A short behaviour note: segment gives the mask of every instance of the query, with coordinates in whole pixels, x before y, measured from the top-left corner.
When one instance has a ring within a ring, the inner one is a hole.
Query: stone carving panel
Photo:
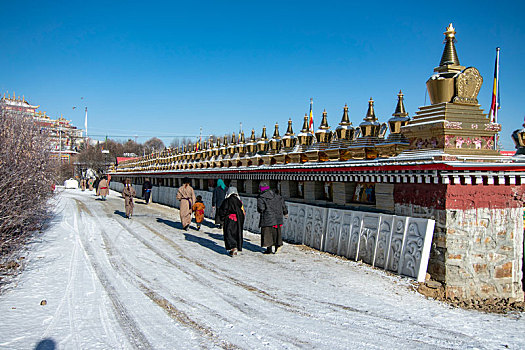
[[[404,237],[406,230],[407,217],[394,216],[393,231],[391,235],[390,244],[388,249],[388,253],[387,264],[386,269],[394,272],[399,273],[400,271],[400,263],[402,251],[404,243]]]
[[[379,227],[380,215],[378,214],[366,214],[363,218],[362,223],[362,227],[359,236],[359,243],[358,254],[355,260],[361,260],[366,263],[373,265],[376,244]]]
[[[328,209],[319,207],[311,206],[306,206],[306,217],[304,239],[303,245],[304,244],[315,249],[322,250],[323,246],[326,227],[326,220]]]
[[[394,217],[391,215],[381,215],[381,218],[375,251],[374,266],[381,268],[385,268],[388,255],[388,249],[390,245],[390,240],[392,232]]]
[[[342,210],[334,209],[329,209],[328,214],[328,219],[326,233],[326,237],[324,247],[324,251],[334,254],[338,254],[339,240],[340,236],[343,222],[342,217],[346,211]]]
[[[293,203],[287,203],[288,213],[289,216],[283,226],[283,238],[292,242],[297,243],[302,243],[303,239],[305,219],[305,205],[301,204]]]
[[[246,212],[244,228],[245,229],[253,232],[260,233],[259,222],[260,215],[257,211],[257,203],[256,198],[250,197],[242,197],[241,199],[243,203]]]
[[[430,220],[415,218],[408,218],[408,226],[404,243],[403,251],[400,264],[400,273],[412,277],[417,278],[418,281],[424,281],[427,268],[431,245],[434,228],[434,221]]]
[[[355,212],[349,211],[344,211],[342,215],[341,224],[341,230],[339,238],[338,248],[337,255],[348,257],[348,252],[350,237],[350,231],[353,218]]]
[[[361,229],[362,229],[362,224],[364,213],[360,212],[355,212],[352,218],[350,226],[349,243],[346,257],[350,259],[357,260],[358,254],[359,245]]]

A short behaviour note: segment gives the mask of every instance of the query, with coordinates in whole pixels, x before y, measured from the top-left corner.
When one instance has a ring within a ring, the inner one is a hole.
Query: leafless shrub
[[[0,116],[0,255],[0,267],[15,259],[16,254],[23,246],[34,230],[41,225],[48,201],[52,194],[51,187],[53,183],[56,164],[50,158],[48,147],[47,137],[30,118],[11,114],[4,111]]]

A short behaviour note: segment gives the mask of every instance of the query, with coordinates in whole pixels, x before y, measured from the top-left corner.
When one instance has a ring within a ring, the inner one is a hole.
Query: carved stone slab
[[[359,233],[359,236],[356,260],[361,260],[366,263],[372,265],[374,264],[376,242],[379,229],[380,214],[372,214],[366,213],[362,218],[361,229]]]
[[[326,226],[328,210],[327,208],[312,206],[307,205],[305,209],[306,211],[306,215],[303,244],[310,247],[320,250],[324,249],[323,248],[324,241],[326,230]]]
[[[260,215],[257,211],[257,202],[256,198],[250,197],[241,197],[246,213],[245,218],[244,229],[251,231],[251,232],[260,233],[259,223]]]
[[[324,248],[324,251],[334,254],[338,254],[341,232],[343,224],[343,220],[342,216],[344,215],[345,211],[336,209],[329,209],[328,213],[328,217]]]
[[[408,226],[405,237],[401,259],[399,273],[405,275],[417,278],[420,282],[424,281],[428,263],[429,257],[435,222],[431,220],[410,217],[408,220]]]
[[[350,229],[352,224],[352,220],[355,212],[351,211],[344,211],[341,218],[341,232],[339,238],[339,242],[338,246],[337,255],[348,257],[348,252],[350,241]]]

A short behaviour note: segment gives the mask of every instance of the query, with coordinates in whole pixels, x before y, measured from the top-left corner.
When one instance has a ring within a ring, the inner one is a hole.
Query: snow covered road
[[[525,321],[520,314],[503,316],[452,308],[437,301],[429,300],[413,291],[409,279],[389,274],[358,263],[320,253],[303,247],[286,244],[277,255],[263,255],[258,235],[245,232],[244,252],[233,258],[228,256],[223,247],[221,231],[207,224],[199,231],[181,229],[177,210],[155,204],[146,206],[138,199],[133,220],[125,220],[123,199],[113,191],[106,202],[96,200],[90,191],[66,190],[57,200],[55,217],[49,228],[30,245],[26,269],[18,279],[17,286],[0,295],[0,349],[30,349],[53,345],[58,349],[373,349],[404,349],[469,348],[484,349],[525,348]]]

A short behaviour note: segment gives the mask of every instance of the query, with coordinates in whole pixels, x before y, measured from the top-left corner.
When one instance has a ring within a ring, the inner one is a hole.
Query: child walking
[[[203,222],[204,218],[204,214],[205,206],[202,200],[202,196],[198,195],[197,197],[196,195],[196,203],[193,205],[192,210],[195,214],[195,219],[197,227],[197,230],[200,230],[201,224]]]

